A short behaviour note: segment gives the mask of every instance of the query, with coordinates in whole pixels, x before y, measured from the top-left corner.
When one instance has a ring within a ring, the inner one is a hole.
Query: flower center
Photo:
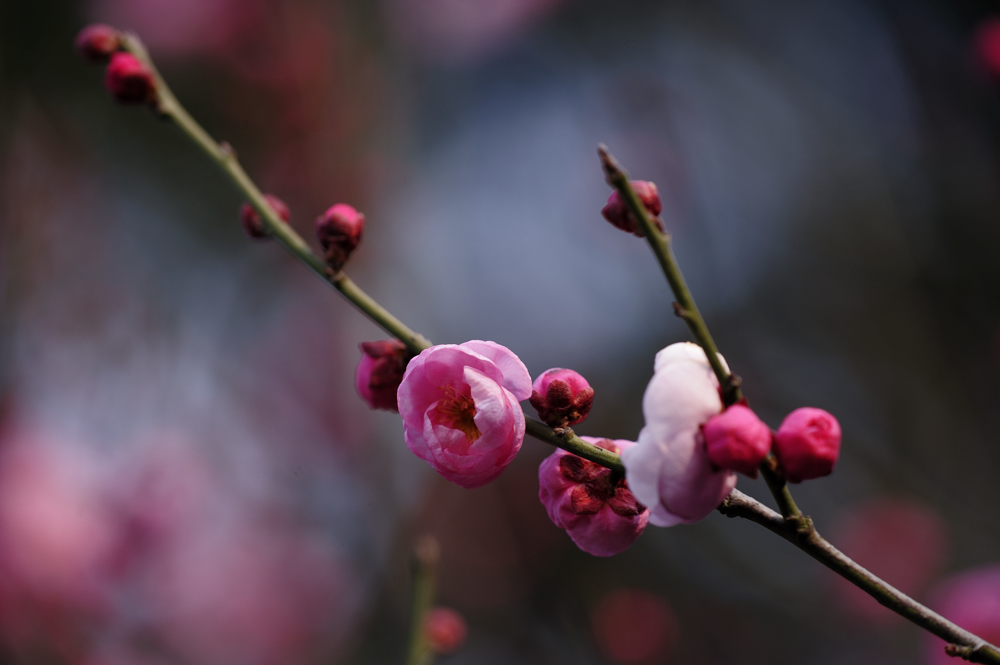
[[[481,433],[473,419],[477,412],[471,395],[461,394],[452,386],[447,386],[441,389],[445,392],[446,397],[438,401],[432,412],[433,419],[437,423],[463,432],[470,443],[480,439]]]

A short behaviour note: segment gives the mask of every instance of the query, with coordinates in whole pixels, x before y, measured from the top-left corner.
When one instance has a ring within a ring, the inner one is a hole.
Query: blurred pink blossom
[[[558,450],[543,461],[539,468],[539,497],[553,523],[566,531],[580,549],[596,556],[611,556],[626,550],[643,533],[649,518],[649,511],[637,501],[629,490],[625,479],[620,477],[614,485],[610,481],[611,470],[562,450]],[[618,454],[636,444],[626,440],[610,440],[591,437],[581,437],[587,441]]]
[[[905,498],[887,497],[868,502],[855,507],[833,527],[834,542],[851,558],[905,593],[911,595],[919,594],[938,573],[943,565],[947,548],[946,527],[941,517],[931,509]],[[900,618],[843,578],[836,576],[832,578],[835,593],[843,607],[865,621],[890,622]]]
[[[518,32],[557,8],[564,0],[391,0],[387,5],[388,21],[402,42],[421,55],[449,59],[458,59],[478,56],[500,46]]]
[[[0,628],[5,639],[18,643],[29,641],[60,642],[71,637],[78,627],[102,617],[110,607],[109,586],[110,563],[115,540],[113,524],[80,460],[67,454],[64,443],[45,432],[13,429],[5,435],[0,461]]]
[[[253,27],[259,13],[259,3],[252,0],[94,0],[92,14],[117,27],[139,33],[144,42],[159,56],[180,57],[221,51],[230,48],[236,39]]]
[[[407,446],[448,480],[467,488],[479,487],[495,479],[513,459],[521,448],[525,432],[524,415],[518,402],[531,395],[531,380],[526,368],[517,356],[507,348],[493,342],[476,340],[457,345],[439,345],[426,350],[410,361],[398,390],[398,407],[404,422],[404,435]]]
[[[665,663],[676,643],[678,635],[677,622],[673,611],[663,598],[640,589],[620,588],[606,595],[599,601],[592,613],[591,618],[594,635],[600,651],[613,662],[626,664]]]
[[[349,588],[341,560],[333,551],[316,537],[279,526],[236,523],[192,532],[173,547],[160,552],[145,576],[142,592],[153,611],[155,629],[165,643],[191,661],[235,665],[268,665],[302,661],[326,641],[342,635]]]
[[[967,571],[950,578],[941,584],[932,595],[931,607],[953,622],[995,645],[1000,644],[1000,564],[994,564]],[[928,665],[952,665],[960,660],[945,654],[945,641],[929,635],[925,638]]]
[[[995,75],[1000,75],[1000,18],[994,17],[982,21],[974,33],[974,48],[979,60]]]
[[[435,607],[429,611],[425,618],[425,626],[426,638],[432,650],[437,653],[446,654],[454,652],[464,643],[467,632],[466,622],[461,614],[448,607]]]
[[[723,409],[718,382],[701,347],[692,343],[677,343],[662,349],[656,356],[653,377],[648,385],[643,398],[644,427],[640,433],[637,445],[624,451],[622,457],[626,468],[629,485],[635,497],[650,509],[650,523],[659,526],[670,526],[698,521],[708,515],[726,497],[736,484],[735,472],[715,468],[708,457],[700,427]]]

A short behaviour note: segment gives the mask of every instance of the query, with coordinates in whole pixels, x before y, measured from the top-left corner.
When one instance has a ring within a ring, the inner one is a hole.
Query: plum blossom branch
[[[608,184],[616,189],[638,223],[661,267],[675,298],[674,313],[685,321],[697,343],[703,348],[722,389],[723,403],[728,406],[743,400],[740,378],[731,373],[719,358],[718,348],[697,306],[671,248],[671,236],[656,223],[631,184],[627,173],[603,143],[598,145],[598,151]],[[802,516],[786,485],[772,454],[761,465],[760,470],[783,515],[788,516]]]
[[[153,77],[156,93],[155,108],[160,115],[173,121],[184,134],[222,169],[260,215],[265,226],[282,244],[286,249],[319,276],[332,285],[361,312],[388,333],[405,344],[412,355],[432,347],[430,340],[409,328],[373,299],[342,271],[331,274],[325,261],[311,250],[303,238],[283,220],[268,202],[261,191],[241,166],[232,147],[214,140],[187,111],[174,95],[158,71],[138,36],[126,32],[122,39],[122,47],[136,57],[146,66]],[[526,416],[526,432],[535,438],[573,453],[624,475],[624,468],[618,455],[582,440],[570,430],[556,430],[531,417]]]
[[[704,348],[709,362],[719,381],[723,394],[723,401],[728,405],[741,400],[740,379],[727,370],[719,358],[719,351],[699,311],[671,249],[671,236],[657,225],[629,181],[628,175],[603,144],[599,144],[598,151],[608,184],[615,188],[637,220],[664,273],[676,300],[674,307],[675,314],[685,321],[699,345]]]
[[[1000,663],[1000,651],[994,646],[929,609],[879,578],[839,551],[819,534],[809,517],[786,518],[735,488],[717,509],[728,517],[741,517],[760,525],[785,539],[821,563],[848,580],[874,598],[879,603],[935,635],[949,642],[947,653],[974,663]]]
[[[207,155],[225,172],[260,215],[267,230],[282,243],[287,250],[346,297],[350,302],[384,330],[404,343],[414,355],[431,346],[428,340],[406,326],[362,290],[342,271],[331,273],[325,261],[311,250],[305,240],[283,221],[239,163],[235,151],[226,143],[216,142],[182,106],[159,73],[140,39],[135,34],[125,34],[122,41],[122,47],[141,61],[153,76],[156,92],[155,108],[160,115],[171,120]]]
[[[718,508],[725,516],[747,518],[784,538],[871,595],[879,602],[918,625],[950,642],[947,653],[973,662],[1000,664],[1000,649],[941,617],[857,565],[818,534],[809,518],[801,513],[791,496],[774,456],[767,458],[760,468],[781,510],[780,514],[735,489]],[[392,336],[400,340],[413,355],[431,347],[431,342],[406,326],[351,281],[342,270],[334,272],[276,212],[239,163],[235,153],[228,144],[216,142],[184,109],[157,71],[139,38],[125,34],[122,46],[149,68],[156,89],[155,106],[160,115],[172,121],[227,174],[261,217],[264,225],[291,253],[339,291],[354,306]],[[615,187],[637,219],[661,265],[677,300],[674,311],[686,322],[697,342],[702,346],[722,388],[724,402],[729,405],[742,400],[738,377],[731,375],[719,359],[717,348],[686,284],[670,246],[670,238],[651,219],[616,160],[601,146],[599,150],[608,182]],[[626,472],[619,456],[580,439],[569,428],[555,429],[526,416],[526,432],[532,436],[622,474]],[[430,656],[420,631],[422,619],[433,599],[433,573],[418,569],[413,608],[413,627],[408,662],[414,665],[427,663]]]
[[[1000,664],[1000,649],[942,617],[866,570],[838,550],[818,533],[811,519],[800,511],[790,493],[783,473],[774,455],[770,453],[760,465],[760,470],[781,512],[775,512],[758,501],[734,489],[717,509],[724,515],[748,519],[781,536],[873,597],[880,603],[921,627],[950,642],[948,654],[973,662]],[[695,339],[703,349],[720,385],[724,404],[729,406],[743,400],[739,379],[730,373],[719,357],[718,349],[699,311],[671,249],[671,238],[652,217],[630,182],[627,174],[602,143],[597,149],[608,184],[614,187],[637,221],[657,259],[677,300],[674,304],[675,313],[685,321]]]

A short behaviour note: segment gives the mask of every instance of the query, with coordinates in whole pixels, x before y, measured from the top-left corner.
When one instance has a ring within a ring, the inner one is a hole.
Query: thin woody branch
[[[775,459],[771,456],[759,467],[781,510],[780,514],[735,489],[717,509],[726,516],[746,518],[782,537],[874,597],[880,603],[950,643],[947,653],[973,662],[1000,665],[1000,650],[928,609],[852,561],[819,535],[810,519],[801,513],[791,496]],[[399,321],[351,281],[343,271],[330,272],[327,265],[288,224],[281,219],[239,163],[234,150],[228,144],[216,142],[182,107],[154,66],[139,38],[127,34],[122,45],[147,67],[154,78],[157,95],[154,106],[160,115],[172,121],[226,173],[262,218],[264,225],[289,251],[347,298],[356,308],[415,353],[431,347],[431,342]],[[665,274],[677,300],[675,312],[686,322],[697,342],[702,346],[723,391],[724,402],[729,406],[743,399],[738,379],[723,366],[715,344],[687,286],[670,247],[670,238],[651,218],[627,179],[627,175],[603,145],[598,149],[609,184],[615,187],[638,221]],[[532,436],[624,475],[625,470],[619,455],[585,442],[568,429],[557,430],[526,416],[526,432]],[[410,663],[425,663],[426,649],[418,630],[433,596],[433,576],[428,556],[416,582],[410,655]]]
[[[996,647],[931,610],[873,574],[839,551],[819,534],[810,518],[805,516],[786,518],[738,490],[734,490],[717,509],[724,515],[747,519],[777,534],[873,597],[879,603],[919,626],[950,643],[947,650],[949,654],[976,663],[1000,664],[1000,651]]]

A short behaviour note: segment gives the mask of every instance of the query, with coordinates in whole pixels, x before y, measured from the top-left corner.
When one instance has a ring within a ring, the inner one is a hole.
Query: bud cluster
[[[157,99],[155,79],[151,70],[134,55],[125,50],[125,40],[122,34],[114,28],[101,24],[93,24],[83,29],[78,35],[75,41],[76,49],[81,56],[94,63],[107,63],[104,82],[106,88],[117,101],[123,104],[155,104]]]

